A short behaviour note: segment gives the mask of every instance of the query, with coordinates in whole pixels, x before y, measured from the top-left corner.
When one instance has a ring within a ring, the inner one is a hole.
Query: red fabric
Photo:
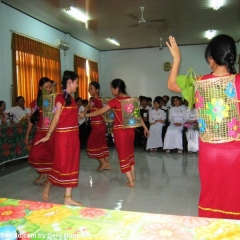
[[[53,133],[50,139],[50,140],[44,143],[38,145],[34,145],[34,143],[46,136],[46,134],[48,130],[47,128],[43,128],[42,125],[43,115],[41,107],[39,110],[39,121],[37,122],[36,131],[31,149],[29,156],[28,161],[31,166],[35,168],[38,173],[43,173],[48,174],[50,171],[52,166],[53,154],[52,143],[54,138],[54,134]],[[36,100],[34,100],[29,106],[33,109],[36,105]]]
[[[64,107],[65,100],[62,94],[58,94],[55,100],[55,103],[60,102],[63,106],[59,121],[56,127],[53,145],[54,152],[53,163],[52,168],[49,174],[49,180],[53,185],[57,185],[63,187],[78,187],[78,180],[80,160],[80,146],[79,139],[78,116],[78,108],[75,102],[72,97],[72,105]]]
[[[240,141],[234,141],[225,143],[213,144],[200,141],[199,156],[199,168],[201,188],[199,203],[199,216],[202,217],[222,218],[235,219],[240,219],[240,176],[239,172],[240,168]],[[238,98],[240,97],[240,75],[237,75],[235,81]],[[213,75],[207,75],[202,78],[203,79],[213,78]]]
[[[127,99],[131,98],[129,97],[118,97],[109,101],[108,104],[111,108],[113,108],[115,113],[113,130],[116,149],[118,154],[119,161],[121,170],[123,173],[131,171],[131,166],[135,165],[134,158],[134,145],[135,129],[133,128],[129,128],[123,129],[123,119],[120,100]]]
[[[108,148],[106,142],[106,125],[104,121],[103,122],[103,117],[100,115],[101,116],[91,117],[91,126],[92,128],[91,133],[88,140],[87,147],[87,152],[89,157],[98,159],[105,158],[109,156],[109,153]],[[92,101],[92,106],[90,110],[92,112],[93,112],[101,108],[102,108],[102,102],[100,98],[94,98]]]

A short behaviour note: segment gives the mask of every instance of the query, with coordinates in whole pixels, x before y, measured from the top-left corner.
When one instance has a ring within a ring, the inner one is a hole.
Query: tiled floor
[[[136,177],[135,188],[125,187],[126,177],[120,172],[116,150],[111,147],[110,152],[111,171],[96,172],[95,170],[98,166],[98,162],[87,157],[85,150],[81,151],[81,165],[79,183],[79,187],[73,190],[73,198],[81,202],[86,206],[103,208],[145,212],[197,216],[197,210],[199,191],[198,155],[185,153],[182,156],[175,153],[165,154],[164,152],[150,153],[138,148],[135,149],[136,168]],[[27,161],[20,160],[20,162],[16,161],[11,163],[11,173],[4,174],[9,167],[0,166],[0,197],[41,201],[41,195],[42,187],[33,185],[32,182],[37,176],[35,170],[28,166]],[[50,191],[50,202],[63,204],[64,189],[59,187],[52,187]]]

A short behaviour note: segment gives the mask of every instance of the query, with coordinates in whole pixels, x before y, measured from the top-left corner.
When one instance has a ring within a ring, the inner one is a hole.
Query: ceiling
[[[240,0],[218,0],[226,3],[218,10],[213,10],[211,3],[214,0],[2,0],[2,2],[63,32],[68,33],[73,37],[82,41],[99,50],[127,49],[151,47],[159,47],[161,36],[163,47],[170,34],[176,38],[179,45],[205,44],[209,41],[205,36],[205,32],[209,29],[217,30],[216,34],[227,34],[233,37],[235,41],[240,41]],[[79,9],[89,14],[90,19],[87,29],[85,24],[71,17],[64,9],[68,5]],[[165,19],[165,22],[137,23],[141,16],[140,6],[144,6],[144,16],[145,20],[149,21],[161,19]],[[120,46],[113,45],[105,39],[112,37],[120,42]]]

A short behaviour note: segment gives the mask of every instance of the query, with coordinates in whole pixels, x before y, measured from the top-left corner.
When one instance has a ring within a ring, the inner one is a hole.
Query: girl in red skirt
[[[126,92],[126,86],[123,80],[119,79],[116,79],[111,82],[111,88],[112,94],[115,98],[109,101],[107,105],[100,109],[96,111],[89,113],[85,114],[81,113],[80,116],[83,117],[91,117],[98,116],[104,113],[113,108],[115,113],[113,130],[114,134],[115,144],[118,154],[121,171],[126,174],[128,181],[126,185],[130,187],[134,187],[135,174],[134,161],[134,146],[135,128],[123,128],[123,118],[121,108],[121,100],[128,99],[130,98]],[[142,124],[144,128],[144,132],[147,137],[149,133],[142,119],[141,120]]]
[[[32,114],[29,120],[26,134],[24,142],[27,146],[28,142],[29,135],[34,124],[36,124],[36,133],[34,137],[33,144],[31,147],[31,149],[28,160],[29,164],[34,167],[36,171],[41,175],[32,183],[43,185],[48,173],[51,169],[52,161],[51,148],[49,147],[49,143],[45,143],[40,145],[34,145],[34,143],[44,137],[48,131],[48,127],[44,127],[43,124],[42,100],[42,93],[43,89],[49,95],[52,91],[52,85],[53,81],[46,77],[44,77],[39,80],[39,87],[37,99],[34,100],[30,105],[32,112]]]
[[[98,159],[100,161],[100,165],[97,171],[101,171],[105,169],[109,170],[110,169],[109,160],[109,153],[108,148],[106,142],[106,125],[102,116],[101,115],[99,116],[91,117],[91,129],[92,127],[91,133],[88,140],[87,147],[87,152],[89,157]],[[90,103],[89,105],[84,112],[85,114],[90,108],[90,112],[93,112],[103,107],[102,101],[99,97],[100,86],[98,82],[91,82],[89,85],[89,92],[90,94],[93,98]]]
[[[52,120],[49,130],[44,138],[35,143],[36,145],[40,143],[47,142],[50,138],[54,131],[55,133],[54,140],[51,145],[53,149],[53,164],[48,176],[48,180],[45,186],[43,191],[42,196],[44,200],[48,201],[49,193],[50,188],[51,184],[65,188],[64,205],[75,205],[80,206],[82,204],[72,199],[72,188],[78,186],[78,181],[80,158],[79,138],[78,117],[78,108],[71,94],[75,92],[78,86],[78,76],[74,72],[70,71],[65,71],[62,80],[63,94],[57,94],[55,101],[55,114]]]
[[[240,166],[240,141],[233,141],[215,144],[204,142],[200,140],[199,155],[199,168],[201,188],[198,210],[199,209],[199,217],[227,218],[230,219],[240,219],[240,176],[239,172]],[[236,73],[234,66],[236,59],[236,48],[234,40],[230,37],[226,35],[220,35],[213,38],[209,43],[205,51],[205,58],[213,72],[204,76],[200,79],[202,80],[235,74],[235,80],[236,94],[239,101],[240,99],[240,75]],[[167,43],[173,57],[173,64],[168,81],[168,88],[173,91],[180,92],[180,90],[176,83],[176,79],[178,74],[178,69],[180,61],[180,53],[178,47],[174,38],[170,36],[169,40],[171,44]],[[236,122],[234,129],[238,131],[239,127]]]

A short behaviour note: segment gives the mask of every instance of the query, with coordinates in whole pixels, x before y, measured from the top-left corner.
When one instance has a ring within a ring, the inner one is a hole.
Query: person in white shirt
[[[149,115],[149,111],[153,109],[147,105],[147,97],[143,96],[141,96],[140,101],[140,108],[139,106],[141,116],[144,122],[148,129],[149,129],[149,120],[148,122]],[[143,146],[144,150],[146,147],[146,142],[147,140],[145,136],[144,135],[144,128],[142,127],[137,127],[135,133],[135,145],[138,146]]]
[[[169,101],[169,99],[170,99],[168,95],[164,95],[162,98],[164,101],[164,105],[161,107],[165,109],[165,108],[168,109],[171,107],[167,105]]]
[[[187,127],[186,136],[188,143],[188,152],[191,153],[197,153],[199,149],[199,133],[197,127],[197,116],[195,106],[191,109],[187,109],[187,114],[188,122],[184,125]]]
[[[150,135],[148,139],[147,138],[147,143],[146,150],[150,149],[151,152],[157,151],[157,147],[158,148],[163,146],[162,137],[162,128],[164,125],[164,124],[166,117],[166,113],[161,108],[162,103],[159,98],[158,98],[154,100],[154,109],[149,111],[149,115],[150,131]]]
[[[186,123],[187,119],[187,113],[185,108],[180,105],[181,103],[181,98],[176,96],[173,99],[173,101],[174,107],[170,108],[169,113],[169,120],[170,124],[167,130],[164,141],[164,149],[166,149],[166,153],[170,153],[170,149],[178,149],[178,154],[181,154],[183,149],[182,136],[183,125]]]
[[[147,105],[150,109],[154,109],[154,107],[152,105],[152,98],[151,97],[147,97]]]
[[[25,101],[24,97],[20,96],[19,95],[16,99],[16,105],[18,106],[13,107],[6,111],[6,113],[10,113],[8,114],[13,115],[13,121],[16,123],[18,123],[22,118],[26,116],[30,116],[31,112],[30,108],[25,108]]]

